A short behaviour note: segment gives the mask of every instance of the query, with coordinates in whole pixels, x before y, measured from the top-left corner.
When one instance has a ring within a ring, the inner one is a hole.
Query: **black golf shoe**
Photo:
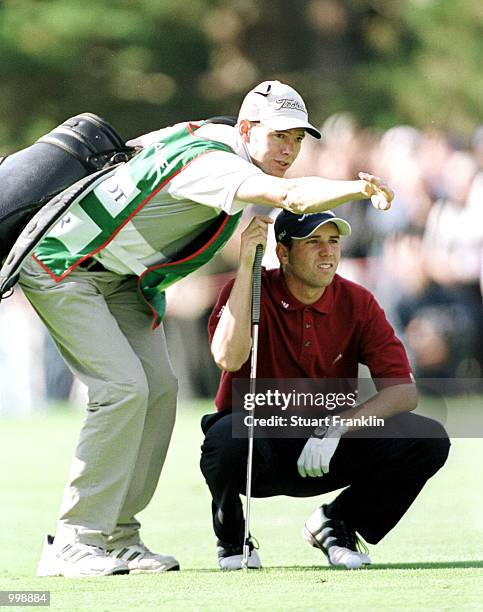
[[[363,566],[371,563],[367,548],[359,539],[355,531],[349,528],[344,521],[328,518],[324,511],[327,506],[323,505],[315,510],[308,518],[302,531],[302,535],[309,544],[323,552],[332,566],[343,567],[350,569],[358,569]]]

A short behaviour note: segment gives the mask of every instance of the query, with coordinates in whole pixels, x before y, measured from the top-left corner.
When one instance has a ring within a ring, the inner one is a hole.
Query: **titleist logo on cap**
[[[287,109],[291,109],[301,111],[307,114],[305,106],[299,101],[294,99],[284,98],[280,98],[276,100],[277,107],[277,111],[283,108]]]

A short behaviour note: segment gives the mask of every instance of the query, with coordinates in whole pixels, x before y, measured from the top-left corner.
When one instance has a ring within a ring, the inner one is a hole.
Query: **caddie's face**
[[[324,289],[332,282],[341,258],[341,247],[340,236],[337,226],[333,223],[327,223],[319,227],[310,237],[303,239],[293,239],[291,249],[277,243],[277,253],[284,271],[285,278],[289,287],[296,294],[305,289]]]
[[[298,156],[305,134],[305,130],[300,128],[277,131],[271,129],[263,124],[251,122],[245,120],[241,122],[240,129],[243,140],[247,147],[253,163],[264,172],[272,176],[283,177]]]

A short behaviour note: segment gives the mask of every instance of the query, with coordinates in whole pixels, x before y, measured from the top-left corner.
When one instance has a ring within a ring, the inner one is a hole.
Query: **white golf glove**
[[[297,461],[298,471],[301,477],[320,477],[329,472],[329,465],[339,443],[341,436],[347,432],[347,427],[336,427],[330,426],[326,428],[316,428],[313,436],[308,439]]]

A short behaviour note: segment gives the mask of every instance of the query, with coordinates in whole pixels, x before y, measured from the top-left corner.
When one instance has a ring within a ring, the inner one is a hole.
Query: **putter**
[[[257,245],[253,266],[252,293],[252,339],[251,358],[250,381],[250,393],[254,395],[256,386],[257,355],[258,347],[258,329],[260,317],[261,275],[261,262],[263,255],[263,245]],[[244,533],[243,556],[241,565],[244,570],[248,570],[248,561],[250,553],[250,516],[253,454],[254,430],[253,419],[251,419],[251,423],[248,428],[248,450],[247,461],[245,527]]]

